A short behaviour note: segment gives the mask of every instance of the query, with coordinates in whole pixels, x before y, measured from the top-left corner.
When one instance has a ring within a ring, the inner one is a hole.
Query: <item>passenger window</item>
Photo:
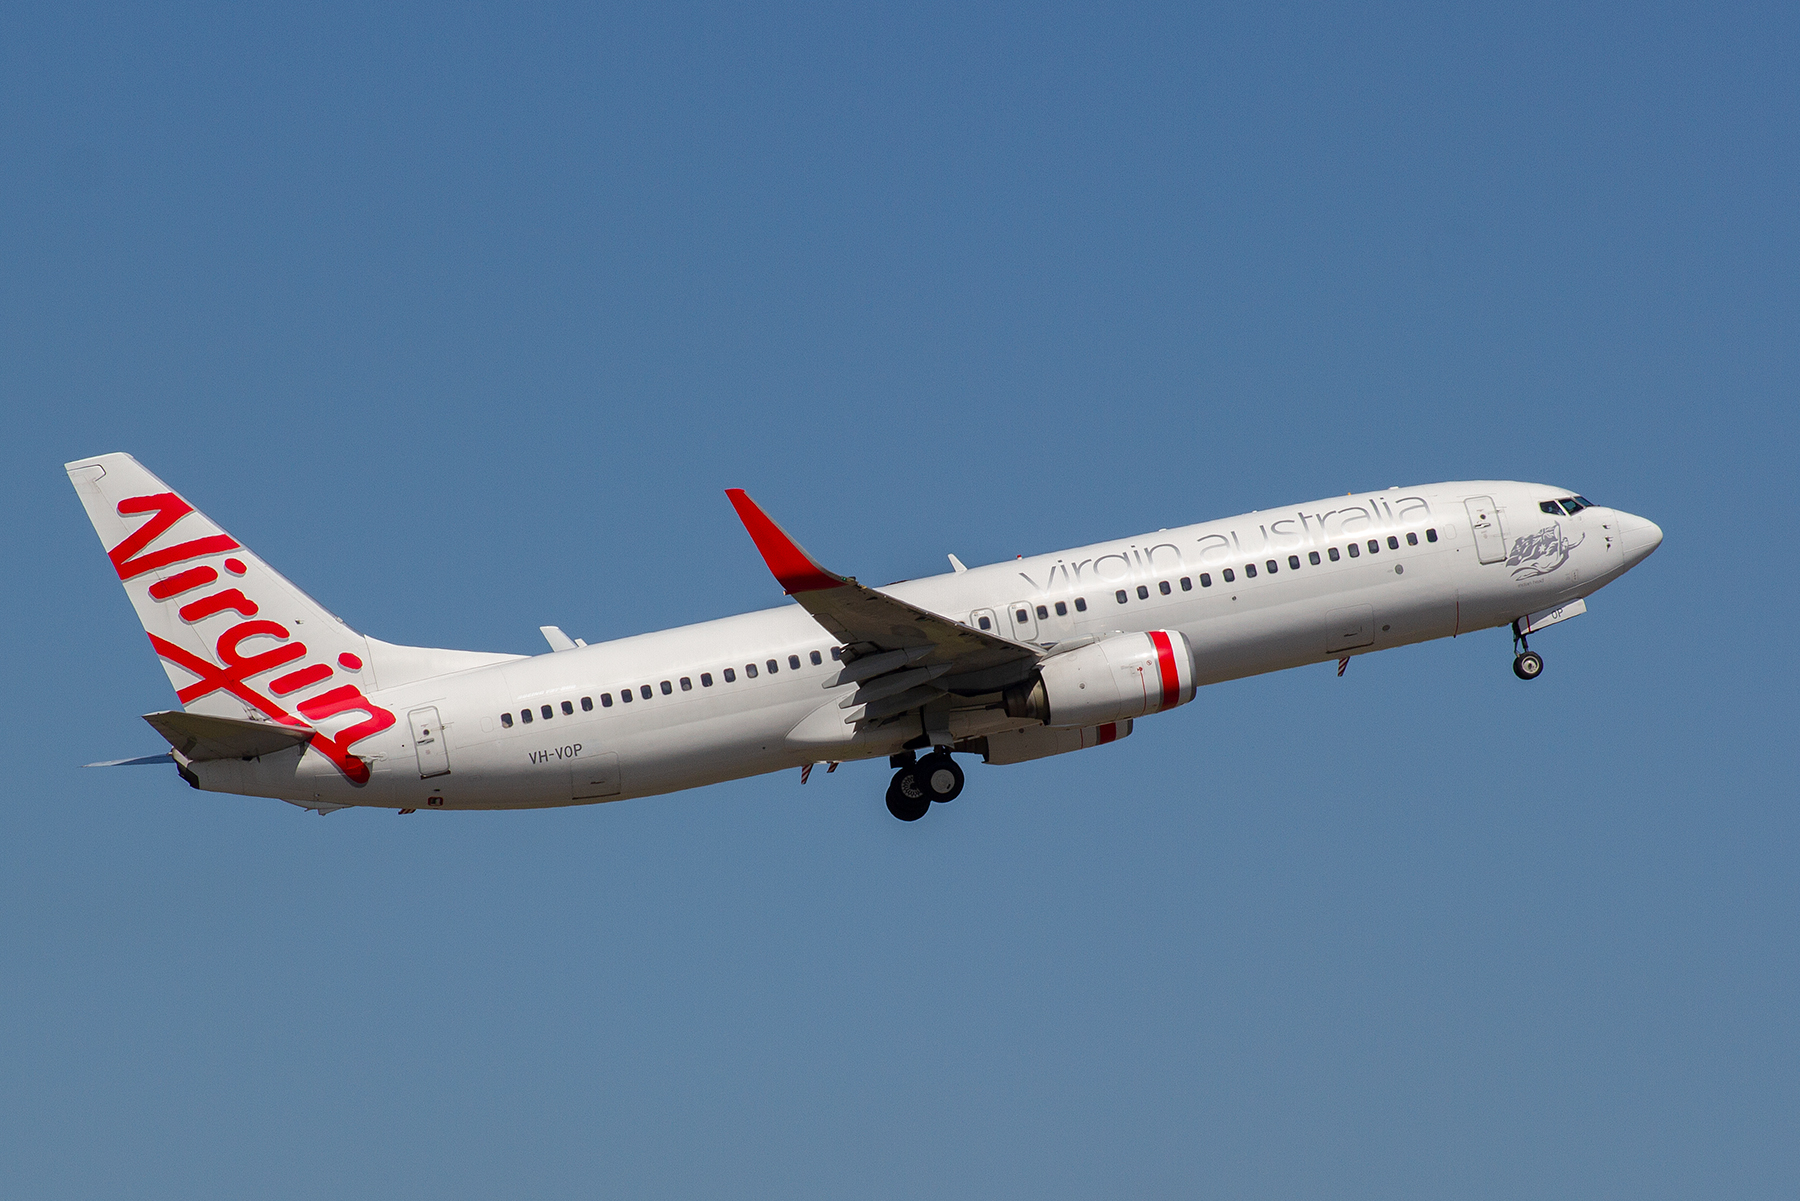
[[[1378,553],[1380,549],[1380,542],[1376,539],[1370,539],[1367,543],[1368,549],[1371,554]]]
[[[1548,514],[1560,516],[1562,512],[1560,507],[1556,501],[1543,501],[1539,506],[1541,511]]]
[[[619,695],[622,702],[628,704],[633,702],[634,698],[634,694],[630,688],[624,688]]]
[[[797,670],[802,666],[798,655],[791,654],[788,658],[788,664],[790,669]]]
[[[653,695],[652,687],[648,684],[640,685],[639,694],[642,699],[652,699]]]
[[[1056,613],[1059,617],[1067,615],[1068,611],[1066,603],[1060,601],[1055,603],[1055,609]]]
[[[1140,600],[1144,600],[1148,599],[1149,593],[1148,587],[1140,584],[1136,589],[1137,595]]]
[[[592,698],[585,696],[580,701],[581,707],[584,712],[590,712],[594,709]]]
[[[1023,624],[1029,621],[1031,615],[1028,609],[1021,608],[1015,612],[1015,619],[1019,624]]]
[[[1128,593],[1124,590],[1119,590],[1115,593],[1118,604],[1126,604],[1128,600]]]
[[[682,676],[679,680],[679,685],[682,691],[691,691],[693,687],[691,678]]]
[[[1339,550],[1335,547],[1330,547],[1327,551],[1328,558],[1334,562],[1340,561],[1340,555]]]
[[[1348,553],[1351,558],[1359,557],[1361,553],[1357,543],[1353,542],[1348,544],[1347,549]]]
[[[552,718],[554,712],[551,705],[546,704],[541,706],[540,712],[543,719],[548,720]]]
[[[569,701],[562,701],[561,708],[564,715],[572,715],[573,711],[573,704]]]
[[[832,647],[830,652],[831,658],[835,661],[841,661],[841,647]]]
[[[531,710],[528,708],[520,712],[520,719],[523,724],[531,724],[533,720],[533,715]]]
[[[1222,573],[1224,582],[1234,582],[1235,576],[1232,569],[1225,568]]]
[[[1310,551],[1308,557],[1310,565],[1320,565],[1321,561],[1321,557],[1319,551]]]
[[[821,665],[822,661],[821,653],[815,649],[809,654],[810,663],[815,666]]]
[[[1172,590],[1171,584],[1167,581],[1160,581],[1158,587],[1161,594],[1166,596],[1171,594]]]
[[[503,727],[510,728],[514,725],[513,715],[509,712],[501,714],[500,720]]]
[[[1200,583],[1203,588],[1208,588],[1212,586],[1212,580],[1209,573],[1201,573],[1199,576]]]
[[[1298,555],[1289,555],[1288,562],[1290,569],[1297,570],[1300,568],[1300,560]]]
[[[1438,541],[1438,535],[1435,528],[1429,528],[1426,532],[1426,538],[1428,543],[1434,543]]]
[[[1246,579],[1256,578],[1257,573],[1256,568],[1254,564],[1247,564],[1243,567]]]
[[[1418,546],[1418,537],[1416,532],[1408,532],[1406,536],[1406,541],[1409,546]]]
[[[779,670],[779,665],[778,661],[774,659],[766,660],[766,667],[769,674],[776,674]]]
[[[1180,586],[1183,591],[1192,591],[1192,582],[1190,577],[1181,577],[1179,582]]]
[[[601,696],[601,704],[602,708],[609,708],[613,706],[613,698],[611,693],[603,693]]]
[[[1266,562],[1266,569],[1270,575],[1278,573],[1278,561],[1271,559]]]
[[[1393,550],[1397,550],[1399,546],[1398,537],[1389,535],[1386,540],[1389,549]]]
[[[745,671],[746,678],[751,679],[757,678],[758,674],[758,670],[756,665],[752,663],[746,664]]]
[[[727,668],[723,670],[723,677],[725,682],[735,682],[736,678],[735,670],[731,668]]]
[[[1085,612],[1087,609],[1087,604],[1084,597],[1077,597],[1074,602],[1075,608],[1078,612]]]
[[[1035,609],[1038,620],[1046,620],[1049,614],[1045,605],[1037,605]]]
[[[983,615],[978,620],[978,624],[979,628],[985,631],[991,629],[991,621],[988,616]]]
[[[711,673],[702,673],[700,677],[702,688],[709,688],[713,686],[714,682]]]
[[[673,691],[672,683],[668,680],[664,680],[660,682],[660,690],[664,696],[671,695]]]

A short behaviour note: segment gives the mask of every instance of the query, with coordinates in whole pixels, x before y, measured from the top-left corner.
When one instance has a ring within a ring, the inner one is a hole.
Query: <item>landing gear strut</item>
[[[902,821],[915,821],[924,816],[933,801],[945,804],[960,795],[964,785],[964,773],[947,751],[936,751],[916,761],[910,753],[892,758],[897,768],[887,791],[886,804],[893,816]]]
[[[1513,635],[1516,654],[1513,663],[1513,672],[1519,679],[1529,681],[1537,678],[1543,670],[1543,659],[1535,652],[1530,651],[1527,636],[1521,632],[1519,624],[1516,620],[1513,624]]]

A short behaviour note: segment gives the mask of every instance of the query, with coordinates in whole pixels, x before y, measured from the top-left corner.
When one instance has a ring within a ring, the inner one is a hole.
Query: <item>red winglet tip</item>
[[[726,493],[768,567],[787,593],[821,590],[841,585],[844,580],[826,571],[801,548],[741,489],[731,488]]]

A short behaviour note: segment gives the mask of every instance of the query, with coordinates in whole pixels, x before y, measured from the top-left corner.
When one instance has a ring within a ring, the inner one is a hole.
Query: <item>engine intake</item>
[[[1120,634],[1043,661],[1031,679],[1007,689],[1003,696],[1007,715],[1018,719],[1035,718],[1052,727],[1085,727],[1120,721],[1170,709],[1194,699],[1195,690],[1193,661],[1186,638],[1178,631],[1155,630],[1144,633]]]

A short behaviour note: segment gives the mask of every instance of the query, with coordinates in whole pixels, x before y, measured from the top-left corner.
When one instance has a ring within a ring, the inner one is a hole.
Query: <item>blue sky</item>
[[[6,785],[0,811],[0,1159],[13,1196],[256,1197],[1791,1197],[1800,1185],[1800,819],[1795,803],[1794,499],[1800,21],[1791,6],[1031,6],[462,6],[11,6],[0,14],[0,392],[6,399]],[[910,827],[886,815],[879,766],[758,779],[655,800],[531,814],[304,814],[282,803],[191,792],[168,770],[79,771],[76,764],[159,749],[138,716],[172,700],[59,464],[127,449],[359,629],[391,641],[536,653],[546,622],[592,641],[782,602],[721,491],[745,486],[829,565],[877,582],[983,562],[1356,489],[1472,477],[1551,481],[1659,521],[1663,549],[1540,641],[1546,675],[1521,685],[1501,631],[1216,687],[1117,746],[1007,769],[973,766],[964,798]]]

